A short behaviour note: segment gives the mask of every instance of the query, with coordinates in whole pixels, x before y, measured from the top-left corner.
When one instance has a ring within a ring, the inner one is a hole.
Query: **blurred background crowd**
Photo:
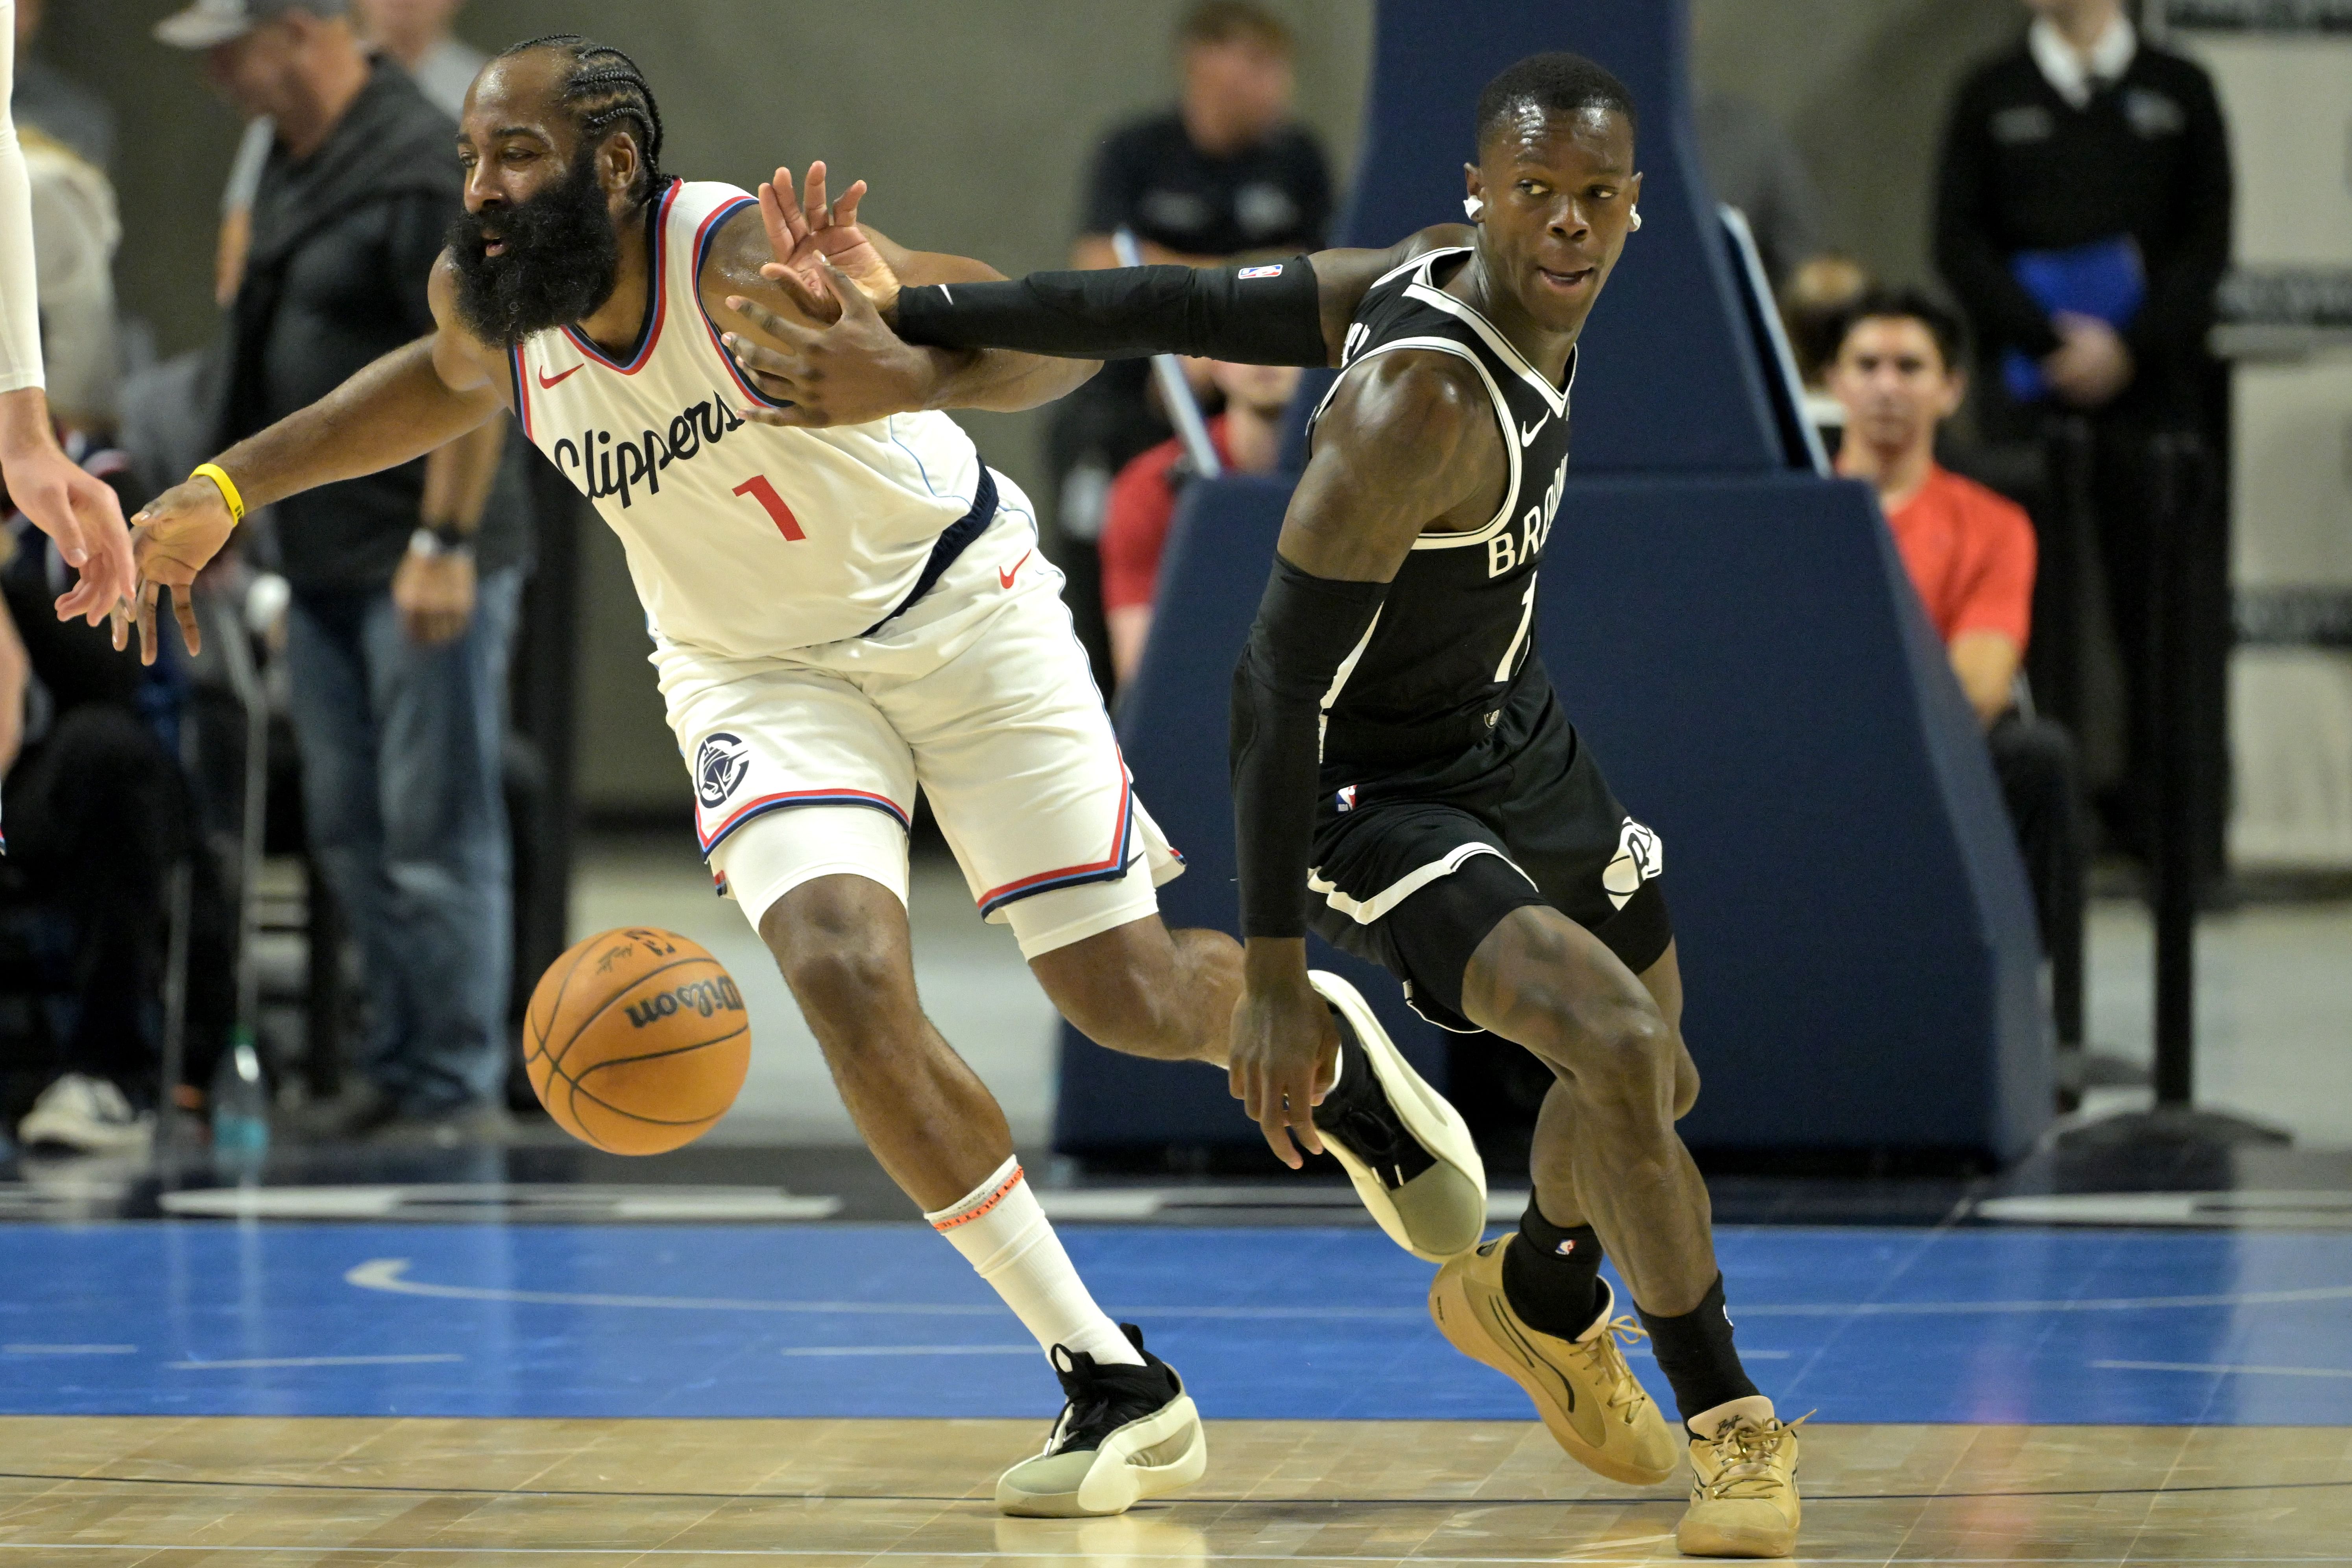
[[[288,502],[215,577],[206,653],[145,668],[46,612],[63,567],[16,519],[0,638],[0,738],[10,853],[0,871],[0,1107],[21,1143],[94,1151],[143,1148],[170,1101],[196,1115],[261,1076],[289,1128],[316,1139],[448,1142],[505,1134],[516,996],[566,940],[573,826],[683,825],[688,799],[616,543],[502,426],[418,464]],[[1051,0],[778,10],[746,0],[676,6],[514,0],[18,0],[15,113],[29,155],[49,393],[68,448],[136,502],[426,327],[425,276],[460,198],[451,125],[485,50],[549,31],[585,30],[634,54],[662,97],[672,168],[743,184],[818,156],[874,187],[866,212],[900,239],[1024,269],[1117,265],[1120,237],[1155,262],[1288,255],[1324,245],[1344,206],[1371,38],[1364,0]],[[2157,704],[2149,605],[2168,538],[2200,562],[2198,753],[2217,803],[2230,798],[2231,507],[2184,504],[2179,485],[2226,499],[2243,436],[2217,341],[2237,214],[2228,107],[2193,50],[2128,0],[1696,0],[1691,105],[1698,157],[1718,199],[1745,214],[1835,470],[1870,485],[1988,744],[2033,889],[2057,1047],[2084,1046],[2084,910],[2099,876],[2124,879],[2148,850]],[[1034,415],[969,417],[984,456],[1047,504],[1046,544],[1108,695],[1147,657],[1160,555],[1196,461],[1140,362]],[[2352,859],[2352,688],[2338,668],[2273,728],[2300,731],[2301,795],[2252,826],[2238,862],[2340,877]],[[1203,363],[1186,367],[1219,465],[1245,473],[1278,467],[1297,372]],[[2212,811],[2198,848],[2216,899],[2233,887],[2227,813]],[[452,569],[450,530],[475,533],[471,572]]]

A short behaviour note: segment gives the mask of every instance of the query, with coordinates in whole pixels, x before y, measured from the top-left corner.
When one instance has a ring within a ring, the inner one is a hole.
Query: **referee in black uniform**
[[[1979,66],[1959,89],[1947,125],[1936,206],[1936,259],[1970,319],[1979,346],[1984,423],[1991,435],[2031,438],[2069,415],[2086,419],[2093,437],[2091,498],[2126,689],[2126,769],[2111,824],[2132,847],[2144,847],[2156,700],[2150,614],[2156,561],[2149,446],[2158,433],[2214,429],[2213,366],[2205,346],[2219,283],[2230,259],[2233,186],[2225,130],[2210,79],[2198,65],[2138,38],[2120,0],[2026,0],[2036,15],[2020,45]],[[2074,251],[2109,244],[2129,246],[2144,280],[2138,306],[2118,324],[2052,310],[2019,279],[2016,262],[2023,253]],[[2039,371],[2040,389],[2021,401],[2005,386],[2004,363],[2020,354]]]

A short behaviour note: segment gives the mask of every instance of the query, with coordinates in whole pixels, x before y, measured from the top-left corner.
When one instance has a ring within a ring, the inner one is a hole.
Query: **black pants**
[[[2222,482],[2215,444],[2189,400],[2131,396],[2088,416],[2086,500],[2122,679],[2123,760],[2120,775],[2100,796],[2103,820],[2116,847],[2143,857],[2151,850],[2160,708],[2181,695],[2161,690],[2153,612],[2168,529],[2188,531],[2180,544],[2189,565],[2196,733],[2192,742],[2201,799],[2218,803],[2227,787],[2226,671],[2230,607],[2226,508],[2212,489]],[[2167,433],[2204,435],[2209,455],[2202,474],[2179,473],[2183,492],[2168,514],[2157,489],[2157,437]],[[2221,813],[2209,808],[2199,829],[2200,860],[2210,875],[2220,868]],[[2074,614],[2055,602],[2066,590],[2055,581],[2037,599],[2037,611]],[[2062,685],[2064,691],[2081,692],[2080,656]],[[2200,482],[2208,488],[2200,505],[2193,494]],[[2058,714],[2080,721],[2080,713]]]
[[[187,993],[189,1080],[205,1082],[234,1016],[235,923],[211,854],[201,843],[191,791],[176,761],[141,719],[121,709],[92,704],[68,711],[50,733],[19,758],[5,780],[5,824],[10,858],[30,896],[64,911],[74,924],[74,948],[68,984],[75,1002],[43,1077],[71,1071],[109,1079],[142,1104],[150,1100],[160,1033],[171,870],[184,859],[192,867],[191,937]]]
[[[2048,721],[2024,718],[2013,710],[1996,722],[1986,737],[2011,825],[2026,868],[2044,950],[2053,966],[2055,1026],[2061,1044],[2080,1045],[2084,1031],[2084,831],[2078,759],[2074,741],[2063,728]]]

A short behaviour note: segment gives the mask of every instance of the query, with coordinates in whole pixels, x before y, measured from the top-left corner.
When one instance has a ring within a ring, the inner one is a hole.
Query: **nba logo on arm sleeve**
[[[1244,268],[1238,270],[1236,279],[1244,280],[1280,276],[1284,269],[1283,264],[1268,264]]]

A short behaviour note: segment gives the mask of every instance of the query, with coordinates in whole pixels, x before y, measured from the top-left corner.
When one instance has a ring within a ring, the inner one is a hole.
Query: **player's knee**
[[[886,1020],[912,999],[900,958],[884,941],[848,932],[798,942],[777,957],[783,977],[814,1031],[827,1043],[854,1040],[869,1032],[866,1026]]]
[[[1648,997],[1604,1000],[1561,996],[1546,1007],[1552,1019],[1553,1048],[1543,1053],[1570,1077],[1589,1110],[1620,1110],[1631,1118],[1654,1117],[1658,1107],[1680,1101],[1679,1041],[1673,1027]],[[1695,1098],[1696,1087],[1694,1072],[1689,1091]]]

